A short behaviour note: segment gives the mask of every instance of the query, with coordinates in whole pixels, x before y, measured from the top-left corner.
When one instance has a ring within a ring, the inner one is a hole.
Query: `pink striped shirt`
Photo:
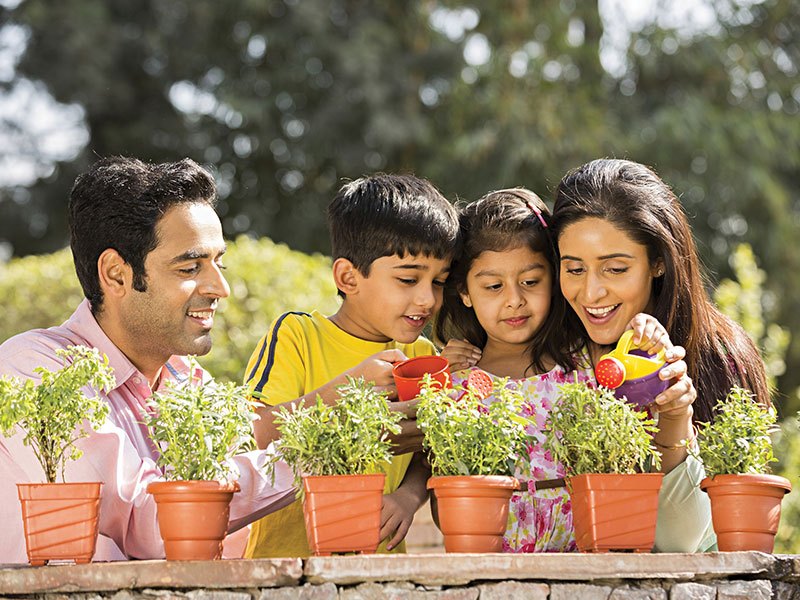
[[[106,335],[92,315],[88,301],[84,300],[70,318],[59,327],[29,331],[9,339],[0,346],[0,374],[39,380],[34,368],[41,366],[48,370],[57,370],[62,364],[54,350],[72,345],[95,347],[107,355],[116,379],[116,388],[100,396],[108,402],[110,409],[106,423],[76,444],[84,453],[79,460],[68,464],[65,473],[66,481],[103,481],[98,544],[94,560],[123,560],[127,558],[160,558],[164,556],[157,523],[155,501],[146,491],[147,484],[163,475],[155,463],[159,453],[141,420],[146,409],[145,401],[151,394],[148,381]],[[44,482],[44,473],[31,449],[22,444],[23,434],[17,433],[10,437],[0,437],[0,563],[27,563],[20,506],[15,483]],[[263,516],[287,505],[294,499],[293,476],[287,465],[279,463],[273,484],[263,470],[269,451],[255,451],[232,458],[241,488],[231,503],[230,531],[234,531]],[[158,390],[171,380],[183,381],[189,374],[189,362],[183,357],[174,356],[163,366]]]

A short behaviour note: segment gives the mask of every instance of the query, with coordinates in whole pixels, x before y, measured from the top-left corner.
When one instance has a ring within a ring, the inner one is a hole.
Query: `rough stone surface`
[[[609,600],[667,600],[667,594],[665,590],[659,587],[655,588],[642,588],[618,587],[613,590],[609,596]]]
[[[775,582],[773,585],[773,600],[797,600],[800,596],[800,592],[797,585],[784,582]]]
[[[480,600],[548,600],[550,589],[548,585],[540,583],[528,583],[513,581],[507,581],[502,583],[490,584],[484,584],[478,586]]]
[[[611,587],[595,585],[579,584],[552,584],[550,587],[550,600],[573,600],[577,599],[584,600],[609,600],[612,591]]]
[[[262,590],[257,600],[337,600],[338,596],[338,591],[335,585],[330,583],[319,585],[312,585],[308,584],[298,587],[287,588],[269,589]]]
[[[758,580],[754,581],[744,581],[722,582],[717,584],[718,593],[717,600],[770,600],[772,597],[772,586],[769,581]]]
[[[717,589],[712,585],[701,584],[690,582],[680,583],[672,585],[669,596],[670,600],[716,600],[717,596]]]
[[[186,595],[189,600],[251,600],[251,595],[247,593],[233,591],[211,590],[193,590]],[[237,584],[232,582],[232,585],[239,587]]]
[[[386,599],[397,600],[478,600],[479,592],[477,588],[467,587],[442,590],[432,590],[407,584],[399,583],[378,584],[374,583],[366,583],[357,586],[339,589],[339,600],[382,600]]]

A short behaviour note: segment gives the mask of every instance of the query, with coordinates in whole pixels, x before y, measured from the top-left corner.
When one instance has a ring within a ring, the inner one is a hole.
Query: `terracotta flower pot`
[[[779,526],[782,497],[793,489],[788,479],[779,476],[763,474],[737,474],[735,475],[718,475],[712,478],[706,478],[701,481],[701,488],[708,493],[711,502],[712,520],[720,551],[736,551],[755,550],[771,554],[774,546],[774,538]]]
[[[429,373],[434,380],[440,383],[445,387],[451,387],[451,380],[448,360],[441,356],[431,355],[429,356],[418,356],[395,364],[392,369],[393,376],[397,387],[398,399],[402,401],[412,400],[418,396],[424,375]]]
[[[98,531],[100,493],[102,482],[86,482],[84,483],[45,483],[17,484],[22,512],[27,553],[30,563],[35,566],[40,566],[51,560],[73,560],[79,564],[90,563],[95,551]]]
[[[386,474],[381,473],[362,475],[303,476],[305,496],[303,504],[305,523],[309,547],[314,555],[325,556],[335,552],[352,552],[375,553],[380,541],[380,515]]]
[[[220,559],[223,548],[223,541],[227,531],[229,519],[229,505],[234,493],[239,491],[240,487],[237,482],[198,481],[164,481],[150,483],[146,490],[153,495],[156,502],[160,533],[163,540],[167,560],[207,560]]]
[[[429,478],[427,485],[427,489],[433,489],[438,505],[439,525],[443,535],[446,552],[476,553],[501,552],[503,539],[507,526],[510,497],[515,489],[519,489],[519,483],[516,478],[504,476],[441,476]]]
[[[659,495],[663,477],[663,473],[637,473],[633,474],[585,474],[569,478],[568,483],[577,545],[580,552],[604,552],[612,550],[633,550],[639,552],[650,552],[654,544]]]

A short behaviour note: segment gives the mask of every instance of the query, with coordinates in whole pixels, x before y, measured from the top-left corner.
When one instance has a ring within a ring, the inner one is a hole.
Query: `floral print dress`
[[[515,553],[550,552],[568,552],[577,551],[574,533],[570,500],[566,487],[561,487],[523,492],[515,492],[511,498],[508,522],[503,544],[503,551]],[[528,481],[531,489],[534,481],[564,477],[565,472],[562,465],[554,461],[550,453],[542,447],[545,437],[543,432],[549,412],[558,396],[558,386],[563,383],[578,381],[594,381],[594,375],[590,368],[567,372],[557,365],[549,372],[526,379],[508,381],[509,386],[524,391],[528,401],[520,414],[536,424],[528,426],[527,433],[538,442],[528,445],[528,461],[522,461],[516,465],[515,476],[522,481]],[[453,374],[453,384],[463,384],[470,372],[479,368],[473,367]],[[492,402],[491,396],[485,401]]]

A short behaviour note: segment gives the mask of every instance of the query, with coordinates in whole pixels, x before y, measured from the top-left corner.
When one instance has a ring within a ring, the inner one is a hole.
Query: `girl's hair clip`
[[[547,228],[547,224],[543,218],[539,209],[529,200],[525,200],[525,203],[530,210],[535,213],[541,223],[543,227]]]

